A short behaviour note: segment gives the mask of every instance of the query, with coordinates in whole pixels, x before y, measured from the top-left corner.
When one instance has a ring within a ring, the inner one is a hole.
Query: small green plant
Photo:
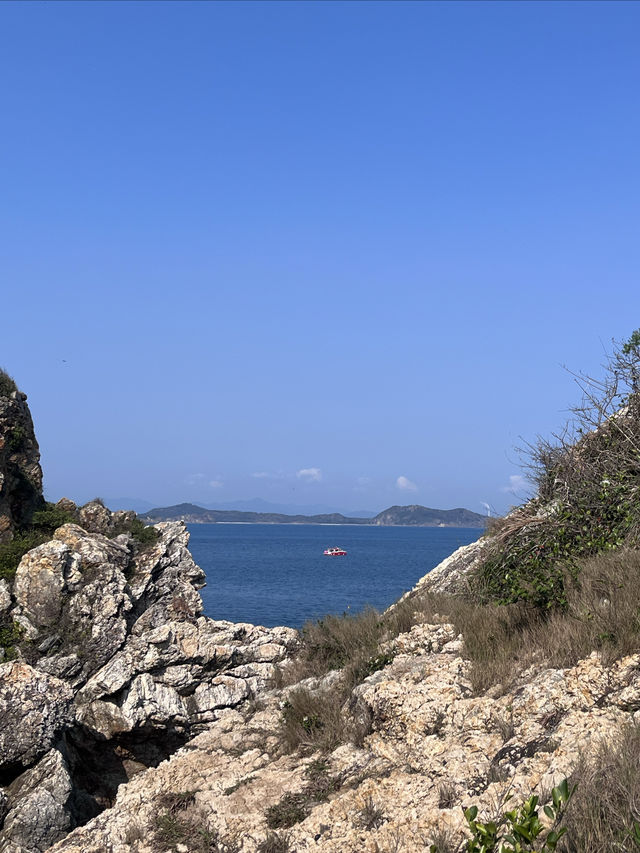
[[[0,367],[0,397],[3,396],[8,397],[14,392],[18,390],[16,383],[10,375]]]
[[[368,831],[375,829],[382,825],[386,818],[384,812],[374,802],[370,795],[365,798],[363,806],[359,809],[354,823],[358,827]]]
[[[264,840],[258,844],[257,853],[290,853],[291,849],[291,843],[289,833],[282,834],[270,831]]]
[[[12,579],[22,558],[28,551],[49,540],[56,529],[64,524],[75,520],[71,514],[52,503],[45,502],[41,509],[34,512],[30,524],[20,528],[12,540],[0,545],[0,579]]]
[[[120,523],[115,526],[112,535],[116,536],[122,533],[129,533],[137,543],[143,547],[155,543],[159,539],[161,534],[155,527],[146,525],[138,518],[134,518]]]
[[[52,533],[58,528],[68,523],[75,523],[76,521],[74,514],[60,507],[54,503],[46,502],[43,508],[34,512],[31,523],[33,528],[44,533]]]
[[[16,622],[12,620],[0,622],[0,647],[4,652],[3,661],[14,660],[17,656],[16,646],[21,639],[23,631],[20,625]]]
[[[193,812],[195,793],[191,791],[162,794],[158,799],[158,807],[163,810],[157,817],[153,835],[154,851],[165,853],[167,849],[176,851],[179,845],[187,847],[191,853],[239,853],[241,847],[235,838],[223,838],[217,830],[210,830],[202,826],[202,816]]]
[[[321,758],[307,765],[305,772],[308,782],[302,791],[295,793],[287,792],[279,802],[267,809],[265,814],[267,825],[270,829],[288,828],[304,820],[315,805],[326,801],[330,795],[339,789],[343,780],[338,776],[331,776],[328,771],[329,765]]]
[[[19,425],[17,425],[9,430],[7,437],[7,444],[11,452],[14,453],[21,451],[24,446],[26,435],[24,428]]]
[[[574,791],[565,778],[561,784],[553,789],[551,793],[552,802],[544,807],[544,813],[551,822],[551,827],[545,827],[539,818],[538,797],[533,795],[517,808],[505,812],[497,819],[484,823],[477,820],[478,809],[475,805],[463,811],[471,836],[465,847],[467,853],[528,853],[554,853],[559,841],[566,832],[566,828],[559,826]],[[432,844],[430,853],[437,853],[437,849]]]
[[[240,788],[248,784],[255,779],[255,776],[252,774],[240,780],[233,785],[226,787],[223,792],[225,796],[229,796],[236,792]]]
[[[289,792],[284,795],[279,802],[268,808],[265,814],[267,825],[270,829],[288,828],[304,820],[307,815],[307,807],[308,799],[304,792],[294,794]]]

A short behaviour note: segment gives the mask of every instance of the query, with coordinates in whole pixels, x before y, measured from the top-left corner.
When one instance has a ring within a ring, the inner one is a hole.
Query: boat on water
[[[331,547],[324,550],[324,555],[329,556],[343,556],[347,555],[347,551],[340,547]]]

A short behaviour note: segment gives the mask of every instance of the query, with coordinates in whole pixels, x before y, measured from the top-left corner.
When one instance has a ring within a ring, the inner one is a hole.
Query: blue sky
[[[395,503],[503,511],[523,494],[515,444],[559,428],[579,394],[562,365],[597,373],[611,338],[626,338],[639,324],[640,5],[632,3],[375,3],[7,2],[0,4],[1,321],[0,362],[28,394],[41,447],[48,497],[133,496],[161,505],[186,500],[218,503],[256,497],[271,501],[378,510]]]

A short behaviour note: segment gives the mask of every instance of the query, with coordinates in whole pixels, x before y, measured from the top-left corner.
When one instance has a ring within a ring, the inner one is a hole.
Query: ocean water
[[[460,546],[476,540],[482,531],[477,529],[449,528],[303,525],[189,524],[191,553],[207,575],[207,586],[201,591],[206,615],[212,618],[247,622],[268,626],[284,625],[299,628],[308,620],[319,618],[329,613],[357,612],[367,605],[384,609],[413,587],[418,580]],[[349,551],[345,557],[328,557],[323,555],[324,548],[338,545]]]

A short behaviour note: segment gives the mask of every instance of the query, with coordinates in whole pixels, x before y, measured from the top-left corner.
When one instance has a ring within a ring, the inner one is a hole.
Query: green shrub
[[[24,446],[26,435],[24,428],[19,425],[17,425],[9,430],[7,437],[7,445],[12,453],[20,452]]]
[[[551,791],[552,803],[544,806],[544,813],[552,823],[550,828],[546,828],[539,819],[538,796],[532,796],[517,808],[505,812],[496,819],[484,823],[477,820],[478,809],[475,805],[463,811],[471,836],[465,847],[466,853],[524,853],[529,850],[533,853],[552,853],[567,830],[560,825],[573,792],[566,779]],[[437,853],[437,847],[431,845],[431,853]]]
[[[14,380],[7,372],[0,368],[0,396],[10,396],[14,392],[18,390],[17,386]]]
[[[44,533],[52,533],[58,528],[68,523],[76,523],[76,519],[74,514],[58,506],[54,503],[46,502],[44,508],[38,510],[33,514],[31,523],[33,528]]]
[[[22,628],[18,623],[5,617],[3,621],[0,621],[0,646],[4,651],[4,661],[15,659],[17,657],[16,646],[22,635]]]
[[[9,580],[14,577],[19,564],[23,556],[30,550],[46,540],[40,533],[33,531],[19,534],[9,542],[0,544],[0,579],[5,579]]]
[[[161,534],[155,527],[146,525],[138,518],[121,522],[115,526],[112,535],[116,536],[123,533],[129,533],[139,545],[144,547],[152,544],[159,540]]]
[[[476,574],[476,594],[504,603],[527,600],[540,609],[566,605],[565,579],[577,573],[576,560],[627,545],[634,546],[640,543],[640,336],[639,329],[622,345],[614,343],[614,354],[608,358],[604,378],[600,380],[579,374],[576,378],[583,393],[582,403],[572,408],[573,421],[550,440],[539,439],[536,444],[527,446],[527,466],[537,491],[537,497],[493,527],[493,547]]]

